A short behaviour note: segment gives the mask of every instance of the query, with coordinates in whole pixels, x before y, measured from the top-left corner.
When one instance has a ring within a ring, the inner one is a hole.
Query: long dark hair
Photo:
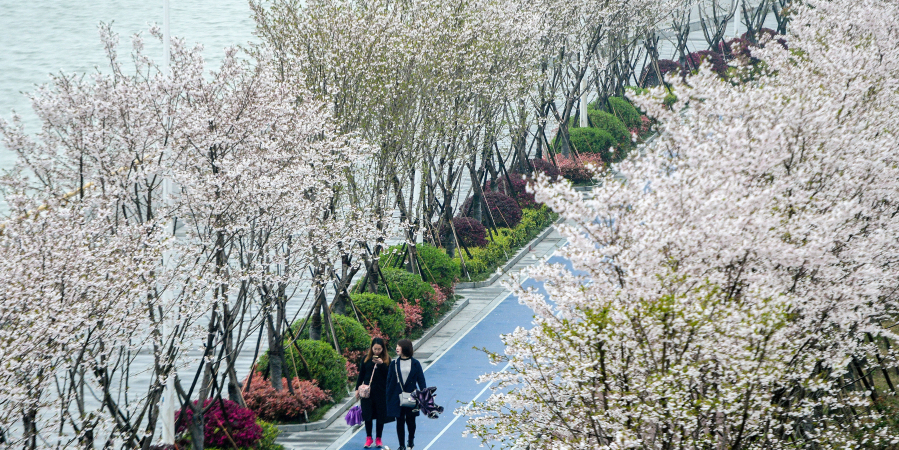
[[[373,338],[371,343],[366,357],[364,363],[370,361],[375,356],[372,349],[375,344],[380,345],[382,348],[381,354],[376,355],[381,358],[384,364],[389,364],[390,360],[389,353],[388,355],[386,342],[381,338]]]

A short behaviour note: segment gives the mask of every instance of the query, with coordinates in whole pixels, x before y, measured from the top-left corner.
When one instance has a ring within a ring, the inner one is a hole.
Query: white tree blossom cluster
[[[528,273],[544,283],[548,296],[517,285],[515,294],[535,312],[534,326],[504,336],[505,353],[492,355],[493,361],[510,361],[509,369],[481,377],[496,383],[490,399],[460,411],[469,415],[469,431],[487,441],[495,440],[519,448],[573,449],[672,448],[895,448],[899,440],[895,383],[899,378],[894,329],[899,305],[899,155],[899,5],[889,0],[810,0],[794,4],[786,48],[775,44],[752,52],[764,61],[764,71],[745,84],[722,82],[706,66],[695,76],[668,79],[678,100],[670,109],[662,104],[665,88],[657,88],[636,101],[660,122],[660,136],[643,157],[632,157],[619,167],[626,183],[607,175],[588,201],[568,185],[540,182],[536,195],[573,224],[558,227],[570,242],[560,253],[572,262],[574,272],[556,264],[543,264]]]
[[[220,69],[207,74],[199,47],[188,49],[180,39],[173,40],[170,73],[166,73],[143,52],[143,38],[134,36],[131,60],[125,63],[118,56],[118,37],[105,25],[100,32],[110,62],[109,70],[87,76],[59,75],[31,96],[43,128],[35,137],[27,135],[18,119],[0,121],[3,144],[19,155],[19,165],[1,180],[11,212],[0,233],[0,429],[6,444],[28,448],[116,446],[148,448],[154,440],[163,385],[185,361],[184,354],[204,343],[199,369],[204,381],[178,380],[181,404],[223,393],[241,401],[234,361],[249,333],[263,326],[259,310],[271,313],[271,298],[285,299],[287,287],[312,281],[311,265],[344,258],[361,251],[354,243],[381,237],[369,210],[352,205],[342,193],[349,171],[373,151],[352,134],[338,133],[329,109],[297,85],[284,83],[263,48],[254,58],[240,58],[236,49],[228,49]],[[192,431],[194,447],[202,448],[202,428]],[[134,382],[138,375],[152,380],[149,385]],[[173,185],[167,199],[164,181]],[[163,37],[154,27],[152,37]]]

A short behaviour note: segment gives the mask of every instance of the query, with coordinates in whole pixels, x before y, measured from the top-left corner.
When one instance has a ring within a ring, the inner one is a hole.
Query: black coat
[[[362,412],[362,416],[364,420],[376,420],[383,423],[392,422],[393,418],[387,415],[386,392],[386,383],[388,371],[388,367],[385,363],[378,364],[376,370],[374,361],[369,361],[363,363],[360,367],[360,371],[356,385],[357,390],[362,384],[368,384],[371,379],[370,398],[360,398],[360,404]],[[374,377],[371,376],[374,369]]]
[[[409,376],[402,380],[403,384],[401,387],[397,374],[399,371],[399,357],[390,362],[390,368],[387,377],[387,388],[386,392],[387,398],[387,414],[391,417],[399,417],[400,411],[399,394],[402,392],[411,392],[417,389],[423,390],[427,388],[422,367],[418,360],[411,358],[411,368]],[[419,416],[418,412],[413,412],[412,416]]]

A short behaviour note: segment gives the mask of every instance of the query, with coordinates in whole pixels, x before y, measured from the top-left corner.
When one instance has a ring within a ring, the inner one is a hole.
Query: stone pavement
[[[509,278],[508,272],[494,283],[486,287],[456,290],[457,294],[461,295],[469,301],[468,305],[425,342],[416,342],[415,357],[421,361],[425,369],[463,337],[509,295],[509,291],[501,283]],[[277,441],[288,449],[303,450],[340,449],[359,427],[348,427],[341,417],[326,428],[320,430],[296,432],[283,432]],[[514,274],[536,263],[541,259],[549,256],[565,243],[565,239],[553,229],[544,239],[520,250],[526,254],[508,271]]]

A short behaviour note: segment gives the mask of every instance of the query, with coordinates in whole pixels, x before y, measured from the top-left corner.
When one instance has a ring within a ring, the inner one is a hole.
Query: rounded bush
[[[474,219],[467,217],[457,217],[453,218],[453,228],[455,228],[456,236],[463,245],[467,247],[483,247],[487,245],[486,233],[486,229],[481,223]],[[452,230],[448,224],[444,224],[440,231],[443,240],[453,239]]]
[[[382,273],[388,282],[388,289],[385,289],[382,282],[378,286],[378,294],[386,295],[389,289],[390,298],[396,303],[400,303],[404,299],[412,303],[419,301],[422,308],[422,326],[426,328],[436,322],[437,312],[434,289],[418,275],[409,272],[403,269],[393,268],[382,268]]]
[[[538,158],[530,160],[536,172],[542,173],[550,179],[557,180],[561,178],[561,173],[559,169],[551,162],[547,160]]]
[[[287,379],[292,379],[296,377],[302,380],[316,380],[319,386],[339,399],[345,394],[347,377],[346,372],[346,360],[330,345],[323,341],[316,341],[305,339],[300,339],[291,344],[289,337],[285,341],[285,358],[282,376]],[[258,359],[257,371],[264,372],[268,366],[268,351]],[[308,366],[308,372],[300,356],[301,353]],[[300,352],[295,348],[299,346]]]
[[[623,122],[627,129],[631,129],[639,127],[641,124],[641,115],[637,109],[629,102],[625,99],[620,97],[610,97],[608,100],[609,112]]]
[[[331,314],[332,319],[337,339],[341,352],[350,351],[358,351],[367,350],[369,346],[371,338],[362,324],[357,321],[354,317],[336,314]],[[305,335],[302,333],[308,333],[308,322],[305,330],[300,330],[304,319],[299,319],[290,327],[297,336]],[[333,341],[330,328],[327,324],[323,323],[322,328],[323,340],[333,347]]]
[[[604,111],[593,110],[589,112],[589,118],[592,127],[605,131],[610,134],[614,141],[616,147],[629,148],[631,144],[631,135],[624,123],[612,114]]]
[[[641,77],[641,86],[646,87],[656,86],[661,84],[654,67],[650,64],[647,64],[644,68]],[[680,74],[683,70],[682,66],[676,61],[666,59],[657,61],[659,71],[663,77],[667,74],[671,73],[676,74]]]
[[[611,134],[604,130],[590,127],[588,128],[577,128],[570,130],[570,137],[572,145],[577,149],[578,153],[589,154],[597,154],[606,162],[610,161],[613,153],[610,148],[618,146]]]
[[[238,447],[245,448],[254,447],[263,436],[263,429],[256,422],[256,415],[252,410],[242,407],[233,401],[222,399],[208,399],[203,402],[204,414],[204,447],[233,447],[232,440]],[[177,433],[182,433],[186,430],[193,416],[193,411],[189,408],[184,408],[176,412]],[[198,400],[192,403],[197,406]]]
[[[484,198],[495,222],[498,227],[513,228],[518,225],[521,219],[521,209],[513,199],[504,194],[498,192],[486,191],[484,194]],[[469,217],[474,216],[475,213],[473,208],[469,211],[473,201],[473,197],[469,197],[464,203],[460,212]],[[482,222],[489,223],[485,217]]]
[[[692,70],[697,70],[703,62],[708,61],[712,70],[722,78],[726,77],[728,65],[720,54],[706,50],[702,51],[694,52],[687,55],[687,63],[684,65]]]
[[[497,187],[498,191],[517,200],[519,205],[523,208],[534,207],[538,206],[533,193],[529,193],[526,188],[528,182],[521,174],[514,172],[509,172],[508,180],[504,175],[499,177],[497,181]],[[492,189],[492,183],[488,181],[488,189]],[[511,179],[511,186],[509,182]]]
[[[428,244],[417,244],[416,249],[422,266],[421,269],[422,276],[426,282],[436,284],[442,289],[448,289],[452,287],[461,274],[461,270],[458,264],[443,250]]]
[[[364,317],[362,324],[368,328],[369,322],[376,327],[394,343],[402,337],[405,326],[405,320],[402,312],[399,308],[395,301],[385,295],[366,293],[362,294],[352,294],[351,298],[359,311]]]

